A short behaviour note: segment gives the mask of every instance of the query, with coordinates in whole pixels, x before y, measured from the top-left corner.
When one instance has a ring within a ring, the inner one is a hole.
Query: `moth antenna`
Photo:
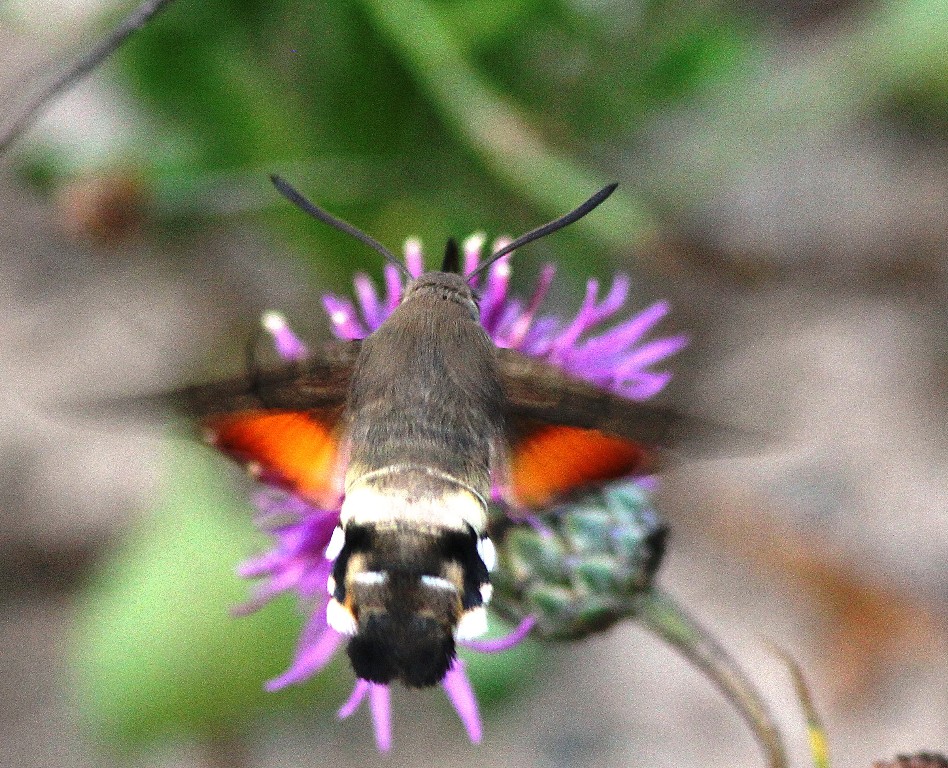
[[[320,208],[307,199],[280,176],[274,174],[269,177],[279,193],[299,208],[318,220],[358,240],[372,248],[380,254],[391,264],[396,267],[405,278],[410,281],[414,279],[404,264],[386,248],[380,243],[360,230]]]
[[[446,244],[445,252],[443,261],[441,271],[449,273],[460,274],[461,267],[460,262],[460,253],[457,241],[453,238],[449,238]]]
[[[468,281],[486,271],[491,265],[504,256],[516,249],[565,227],[580,219],[604,202],[615,190],[619,184],[613,183],[601,189],[575,209],[561,217],[524,234],[492,254],[488,260],[467,276]]]
[[[173,0],[145,0],[116,26],[111,32],[89,51],[78,59],[48,85],[28,104],[23,112],[10,123],[0,134],[0,153],[6,150],[33,122],[44,107],[58,96],[70,89],[73,85],[91,72],[101,63],[110,56],[134,33],[140,29],[158,13],[173,2]]]

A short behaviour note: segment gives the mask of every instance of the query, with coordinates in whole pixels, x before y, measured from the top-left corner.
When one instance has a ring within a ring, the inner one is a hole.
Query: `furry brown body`
[[[424,274],[409,288],[402,303],[378,330],[363,341],[352,380],[348,404],[347,434],[352,447],[346,479],[347,490],[366,474],[393,466],[412,466],[436,469],[468,486],[483,499],[489,498],[491,457],[504,433],[504,404],[497,368],[497,350],[480,323],[479,312],[470,287],[460,275],[438,272]]]
[[[385,684],[395,677],[412,686],[431,685],[441,680],[454,656],[454,637],[465,614],[483,610],[489,573],[478,552],[478,541],[485,529],[493,460],[504,432],[503,396],[497,370],[496,349],[481,325],[472,290],[460,275],[428,272],[410,285],[401,304],[378,330],[364,340],[353,374],[347,406],[346,432],[351,450],[345,480],[346,498],[340,515],[346,541],[334,568],[333,598],[351,617],[340,622],[354,634],[348,652],[358,676]]]

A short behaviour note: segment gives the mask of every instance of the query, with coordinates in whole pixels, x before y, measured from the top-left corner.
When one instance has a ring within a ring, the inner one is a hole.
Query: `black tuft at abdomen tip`
[[[347,652],[357,677],[373,682],[387,684],[397,679],[409,687],[421,688],[436,685],[442,681],[456,655],[455,644],[452,631],[433,619],[413,615],[393,616],[387,612],[378,612],[365,617],[360,623],[360,630],[348,643]]]

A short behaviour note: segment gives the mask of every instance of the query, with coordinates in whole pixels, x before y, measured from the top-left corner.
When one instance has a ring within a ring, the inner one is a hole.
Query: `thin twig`
[[[780,734],[762,697],[726,649],[667,595],[653,589],[648,593],[640,607],[639,619],[646,627],[671,645],[703,672],[738,710],[754,732],[767,757],[770,768],[787,768],[788,762]]]
[[[46,105],[61,94],[67,91],[109,57],[135,32],[141,28],[154,16],[174,1],[172,0],[145,0],[114,29],[90,51],[77,60],[49,85],[0,133],[0,153],[4,152],[34,121]]]

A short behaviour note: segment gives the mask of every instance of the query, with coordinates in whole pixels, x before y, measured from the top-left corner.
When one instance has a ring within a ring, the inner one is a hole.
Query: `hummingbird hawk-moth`
[[[537,509],[580,487],[647,470],[674,417],[670,409],[633,401],[571,376],[552,365],[494,345],[481,323],[475,281],[491,264],[521,246],[576,221],[604,201],[616,186],[606,187],[569,214],[509,242],[469,275],[461,274],[457,244],[448,242],[442,268],[413,278],[387,248],[311,203],[279,177],[272,177],[278,191],[304,211],[374,247],[409,280],[399,305],[379,328],[361,341],[331,343],[299,362],[288,362],[234,380],[182,389],[172,399],[201,422],[214,445],[249,465],[264,479],[327,509],[341,502],[340,522],[325,554],[334,564],[329,582],[328,624],[349,637],[347,651],[357,676],[368,681],[423,687],[441,682],[455,655],[455,641],[477,636],[486,629],[486,607],[491,597],[490,572],[496,555],[487,534],[488,504],[496,487],[513,508]]]

